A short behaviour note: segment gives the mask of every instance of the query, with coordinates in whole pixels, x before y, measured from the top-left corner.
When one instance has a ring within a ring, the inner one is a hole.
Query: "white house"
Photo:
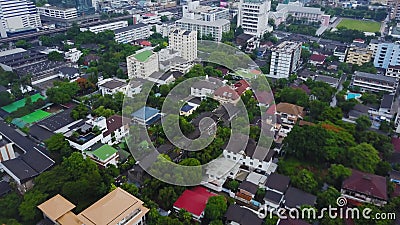
[[[81,51],[75,48],[70,49],[68,52],[65,52],[65,57],[64,57],[67,62],[71,62],[74,63],[78,62],[79,58],[84,54]]]
[[[128,85],[125,81],[125,80],[114,78],[109,78],[98,82],[99,91],[100,91],[103,96],[106,95],[112,95],[118,92],[120,92],[125,93],[128,89]]]

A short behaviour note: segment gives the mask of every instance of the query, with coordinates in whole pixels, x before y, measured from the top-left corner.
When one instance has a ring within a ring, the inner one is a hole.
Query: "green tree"
[[[213,196],[209,198],[207,203],[206,205],[204,219],[207,221],[221,220],[223,216],[227,209],[227,202],[224,196]]]
[[[378,151],[371,145],[366,143],[362,143],[358,145],[349,149],[348,152],[349,166],[351,166],[354,168],[364,172],[370,173],[374,173],[375,169],[378,164],[380,160]]]
[[[329,189],[319,193],[318,192],[317,201],[318,208],[328,207],[329,205],[333,206],[336,205],[336,201],[339,196],[340,198],[341,193],[335,188],[331,186],[327,188]]]
[[[86,117],[89,113],[89,111],[88,107],[87,107],[82,103],[79,104],[79,105],[74,108],[71,112],[71,117],[75,120],[82,119]]]
[[[67,157],[72,153],[72,149],[69,144],[69,142],[65,139],[64,135],[60,133],[57,133],[53,135],[48,139],[44,141],[47,148],[50,152],[56,159],[57,162],[60,162],[62,157]]]
[[[3,106],[7,105],[13,102],[14,98],[13,97],[9,92],[5,91],[4,92],[0,92],[0,107]]]
[[[51,102],[55,103],[62,104],[66,103],[72,100],[72,96],[73,98],[77,93],[79,91],[79,87],[77,83],[75,82],[69,83],[71,82],[56,82],[54,83],[55,87],[47,89],[46,94]]]
[[[97,109],[93,110],[93,114],[97,116],[102,116],[106,118],[107,118],[115,114],[115,112],[111,109],[106,108],[103,106],[98,107]]]
[[[32,44],[27,42],[26,40],[17,40],[19,41],[15,42],[15,46],[19,48],[23,48],[26,49],[32,47]]]
[[[317,191],[318,185],[318,184],[314,177],[314,174],[306,169],[302,169],[304,170],[299,171],[299,173],[291,178],[293,185],[302,190],[309,193],[313,193]]]
[[[177,200],[178,196],[175,191],[173,187],[165,187],[160,190],[159,191],[158,198],[157,198],[160,205],[163,209],[170,209],[175,201]]]
[[[127,183],[123,183],[121,186],[121,188],[128,192],[129,193],[135,196],[138,196],[139,191],[138,187],[134,184]]]
[[[64,57],[63,54],[60,53],[56,51],[53,51],[48,54],[48,59],[51,61],[64,61]]]
[[[356,119],[356,130],[360,132],[364,131],[370,128],[372,124],[371,121],[368,116],[363,115],[361,116],[360,117]]]
[[[345,179],[350,176],[352,172],[351,169],[347,168],[340,164],[332,164],[329,169],[327,178],[328,182],[329,183],[333,185],[337,188],[340,188],[343,181]]]
[[[238,190],[239,185],[240,187],[240,183],[236,180],[232,180],[227,183],[227,188],[231,190],[233,192],[237,192]]]
[[[47,199],[48,195],[41,192],[37,190],[33,190],[26,193],[25,194],[22,202],[19,207],[19,213],[23,221],[29,222],[36,221],[40,218],[41,214],[38,209],[37,206],[42,203]]]
[[[18,211],[18,206],[20,205],[22,198],[15,193],[10,193],[0,199],[0,208],[3,210],[0,210],[0,218],[17,218],[19,214]]]

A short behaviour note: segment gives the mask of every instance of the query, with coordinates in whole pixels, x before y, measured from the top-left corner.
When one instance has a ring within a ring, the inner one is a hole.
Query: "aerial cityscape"
[[[400,0],[0,0],[0,225],[322,225],[400,225]]]

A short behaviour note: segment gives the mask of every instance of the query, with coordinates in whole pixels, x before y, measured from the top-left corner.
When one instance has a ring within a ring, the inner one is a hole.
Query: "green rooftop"
[[[104,145],[92,152],[91,153],[92,155],[96,157],[100,160],[104,161],[108,159],[111,156],[117,152],[117,150],[111,146],[110,146],[106,144]]]
[[[139,53],[133,56],[136,58],[136,59],[142,62],[144,62],[153,54],[151,50],[146,50],[144,51]]]

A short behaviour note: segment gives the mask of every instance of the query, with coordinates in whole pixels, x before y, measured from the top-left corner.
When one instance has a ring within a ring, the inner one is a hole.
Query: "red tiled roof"
[[[343,183],[342,188],[345,189],[358,192],[361,193],[377,198],[385,200],[387,200],[387,187],[386,178],[384,177],[372,174],[365,173],[357,170],[352,170],[352,174],[350,177],[343,181]]]
[[[364,43],[365,41],[363,39],[359,38],[355,39],[352,41],[355,42]]]
[[[400,138],[392,138],[391,140],[391,144],[392,143],[394,147],[394,151],[397,152],[399,152],[400,154]]]
[[[145,14],[144,15],[144,16],[149,17],[156,16],[156,14],[152,13],[147,13]]]
[[[326,58],[326,56],[324,55],[317,54],[313,54],[312,56],[311,54],[310,60],[313,61],[320,62],[324,62]]]
[[[228,98],[234,100],[238,99],[239,97],[238,93],[230,87],[228,86],[222,86],[215,90],[214,95],[217,96],[224,98]]]
[[[151,46],[151,42],[147,41],[148,40],[144,40],[139,43],[139,44],[143,46]]]
[[[308,86],[304,84],[298,85],[293,84],[292,86],[291,84],[291,88],[297,89],[301,89],[302,90],[308,94],[312,93],[311,92],[311,91]]]
[[[213,196],[217,195],[210,192],[205,188],[203,187],[196,187],[190,190],[185,190],[182,194],[177,200],[174,204],[174,207],[181,209],[184,209],[190,213],[191,213],[197,216],[200,216],[201,214],[205,209],[208,199]]]
[[[255,93],[255,97],[259,103],[268,104],[272,103],[274,98],[272,91],[256,91]]]
[[[235,89],[237,93],[241,96],[250,86],[248,82],[244,80],[240,80],[234,84]]]

